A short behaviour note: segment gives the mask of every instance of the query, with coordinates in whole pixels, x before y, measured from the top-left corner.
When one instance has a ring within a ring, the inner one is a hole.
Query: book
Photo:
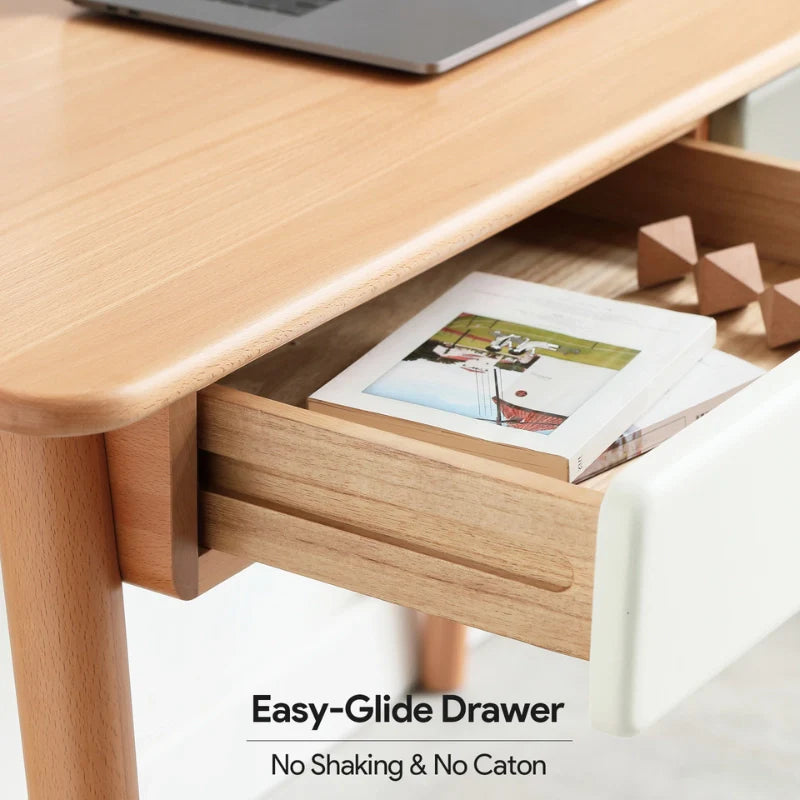
[[[593,296],[530,282],[477,272],[470,274],[311,396],[307,404],[316,411],[522,467],[565,480],[575,481],[603,451],[713,348],[717,326],[711,318]]]
[[[764,374],[765,370],[742,359],[721,351],[713,349],[704,357],[650,409],[629,428],[580,476],[579,480],[585,480],[647,452],[713,409],[757,378]]]

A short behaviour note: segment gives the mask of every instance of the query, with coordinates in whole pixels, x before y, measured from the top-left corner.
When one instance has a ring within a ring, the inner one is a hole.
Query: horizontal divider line
[[[516,743],[520,744],[535,743],[573,743],[574,739],[246,739],[247,743],[315,743],[364,744],[383,743],[493,743]]]

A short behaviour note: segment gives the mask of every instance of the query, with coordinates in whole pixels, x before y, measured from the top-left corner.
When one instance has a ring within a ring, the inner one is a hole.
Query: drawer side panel
[[[344,562],[355,550],[380,551],[390,573],[398,568],[400,553],[408,568],[402,601],[389,587],[368,574],[366,555],[355,567],[347,587],[575,655],[588,656],[596,522],[601,494],[514,468],[288,406],[223,387],[213,387],[199,395],[199,430],[203,485],[210,493],[239,501],[235,536],[210,540],[210,504],[202,508],[205,544],[231,553],[280,566],[284,561],[271,548],[286,531],[274,528],[276,521],[301,528],[338,539]],[[320,571],[317,545],[304,542],[305,555],[285,568],[345,586],[332,561]],[[503,612],[501,604],[488,616],[468,611],[480,591],[495,604],[498,596],[515,598]],[[434,587],[440,575],[449,575],[450,596]],[[252,538],[264,538],[264,545],[252,555]],[[242,507],[249,509],[248,526],[241,526]],[[500,618],[518,616],[513,625]],[[463,579],[466,583],[460,591],[453,588]]]

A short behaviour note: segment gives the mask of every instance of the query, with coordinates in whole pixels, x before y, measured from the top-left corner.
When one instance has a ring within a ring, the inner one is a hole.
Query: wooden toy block
[[[764,286],[758,257],[755,245],[750,243],[737,246],[709,253],[701,259],[695,268],[695,274],[700,313],[709,315],[743,307],[755,300],[764,290]]]
[[[770,347],[778,347],[800,339],[800,278],[775,285],[769,288],[760,296],[759,300],[766,329],[767,342]]]
[[[640,288],[646,288],[677,279],[688,273],[697,262],[697,253],[692,223],[688,215],[649,224],[639,229],[638,240],[638,280]]]

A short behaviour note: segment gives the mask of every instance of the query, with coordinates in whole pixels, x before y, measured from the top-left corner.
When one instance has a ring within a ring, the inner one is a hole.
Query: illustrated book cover
[[[466,277],[310,397],[308,408],[574,482],[603,451],[713,348],[717,327],[711,318],[587,295],[531,282],[476,272]]]

